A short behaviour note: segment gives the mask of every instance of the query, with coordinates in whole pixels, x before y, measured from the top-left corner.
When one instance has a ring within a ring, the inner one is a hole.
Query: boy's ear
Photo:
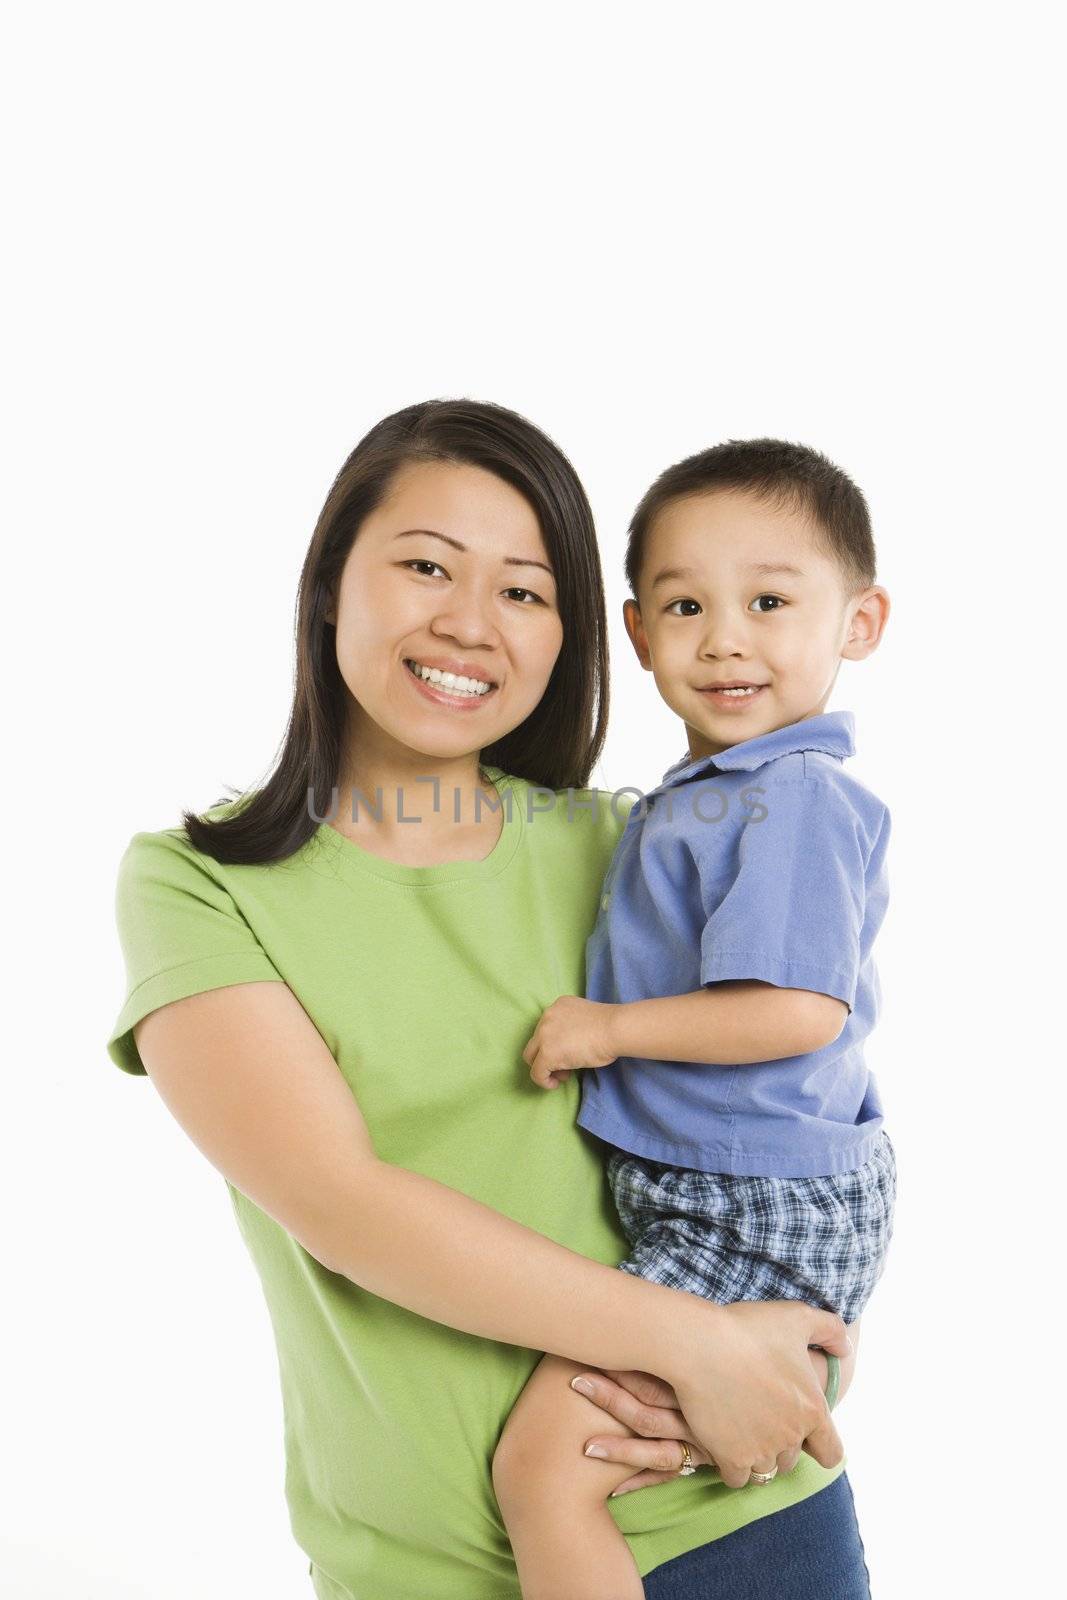
[[[629,636],[642,667],[647,671],[652,671],[651,658],[638,604],[634,599],[627,599],[623,605],[623,619]]]
[[[876,585],[864,590],[862,594],[850,603],[850,612],[845,644],[841,651],[841,658],[848,660],[861,660],[873,653],[880,641],[888,619],[890,608],[890,600],[886,589]]]

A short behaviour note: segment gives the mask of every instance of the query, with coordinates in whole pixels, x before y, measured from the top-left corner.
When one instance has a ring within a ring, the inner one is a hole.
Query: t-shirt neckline
[[[481,763],[481,769],[489,778],[503,807],[503,827],[492,851],[480,860],[459,860],[424,866],[398,863],[369,852],[326,822],[318,826],[315,836],[323,847],[331,852],[338,864],[359,874],[365,874],[400,885],[429,887],[442,884],[490,879],[502,872],[514,857],[524,832],[523,802],[520,788],[513,777],[499,768]]]

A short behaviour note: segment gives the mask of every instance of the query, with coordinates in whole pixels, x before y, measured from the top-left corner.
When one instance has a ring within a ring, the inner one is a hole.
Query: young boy
[[[605,1142],[609,1182],[632,1252],[620,1269],[718,1301],[799,1299],[838,1313],[853,1329],[882,1271],[892,1229],[896,1172],[877,1087],[862,1055],[880,1000],[870,949],[886,910],[887,807],[842,767],[853,750],[851,713],[824,711],[842,660],[865,660],[881,641],[889,597],[875,582],[875,554],[865,498],[843,472],[810,448],[763,439],[722,444],[669,468],[648,491],[630,523],[624,620],[634,649],[667,705],[683,720],[689,751],[631,813],[605,880],[600,912],[586,950],[586,998],[562,996],[545,1011],[523,1055],[535,1083],[550,1090],[584,1067],[578,1124]],[[564,1386],[581,1368],[546,1355],[511,1413],[493,1463],[494,1484],[513,1546],[525,1600],[641,1600],[642,1581],[605,1498],[634,1468],[583,1459],[589,1406],[567,1406]],[[761,1462],[749,1482],[770,1482],[778,1466]],[[679,1472],[695,1470],[687,1444]]]

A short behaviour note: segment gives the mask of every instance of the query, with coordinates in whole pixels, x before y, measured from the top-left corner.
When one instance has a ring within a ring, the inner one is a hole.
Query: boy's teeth
[[[756,692],[757,685],[748,687],[728,688],[720,689],[716,691],[722,693],[734,696],[747,695]]]
[[[407,664],[414,674],[427,681],[447,689],[450,693],[467,694],[478,697],[489,692],[491,685],[478,680],[423,666],[410,659]]]

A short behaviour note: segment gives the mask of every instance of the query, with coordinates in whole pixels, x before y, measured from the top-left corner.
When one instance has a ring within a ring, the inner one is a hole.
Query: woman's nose
[[[498,625],[492,611],[492,597],[485,597],[472,590],[464,592],[458,588],[442,599],[433,622],[434,631],[446,633],[469,644],[477,642],[496,642],[499,637]]]

